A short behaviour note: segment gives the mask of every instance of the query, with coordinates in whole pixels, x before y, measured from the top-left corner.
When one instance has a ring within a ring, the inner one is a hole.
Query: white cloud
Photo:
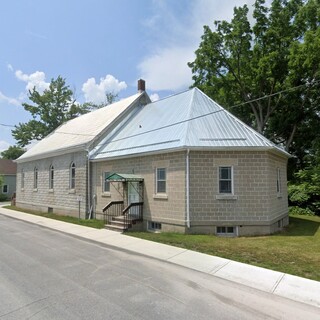
[[[82,85],[82,89],[86,102],[92,102],[97,104],[105,102],[106,98],[106,93],[110,93],[117,94],[122,90],[126,89],[127,85],[124,81],[120,81],[111,75],[106,75],[105,78],[100,78],[100,82],[97,84],[95,78],[90,78]]]
[[[138,67],[142,75],[142,78],[146,80],[147,87],[153,90],[171,90],[176,91],[188,87],[192,84],[191,77],[191,73],[190,69],[187,65],[187,61],[192,61],[194,55],[192,49],[185,47],[171,47],[160,50],[157,54],[149,55]]]
[[[13,67],[9,62],[7,65],[8,70],[10,71],[14,71]]]
[[[26,90],[31,90],[35,87],[39,92],[43,92],[44,90],[49,88],[50,83],[45,81],[46,77],[44,72],[38,71],[35,72],[29,75],[28,74],[24,74],[21,70],[17,70],[15,73],[16,78],[22,81],[27,83],[26,88]]]
[[[159,100],[160,98],[158,94],[156,93],[152,94],[150,96],[151,101],[154,102]]]
[[[3,101],[10,104],[17,106],[21,105],[21,102],[18,100],[17,99],[8,97],[5,95],[0,91],[0,102]]]
[[[192,83],[192,75],[191,70],[186,64],[194,60],[194,52],[199,46],[203,32],[203,26],[208,25],[213,28],[213,22],[216,20],[230,20],[233,15],[233,7],[247,4],[250,9],[255,0],[233,0],[225,1],[221,6],[221,0],[195,0],[189,2],[186,15],[182,16],[177,8],[173,11],[173,6],[168,5],[165,1],[153,1],[155,14],[142,22],[151,38],[151,42],[152,52],[146,55],[143,60],[139,63],[138,67],[141,77],[146,80],[147,87],[153,90],[165,90],[180,91],[188,88]]]
[[[2,152],[8,149],[10,145],[11,144],[6,141],[2,140],[0,140],[0,152]]]

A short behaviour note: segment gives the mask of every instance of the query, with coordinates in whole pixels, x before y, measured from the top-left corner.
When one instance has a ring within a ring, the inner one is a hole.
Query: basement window
[[[231,226],[218,226],[216,229],[216,234],[219,235],[234,236],[235,234],[235,227]]]
[[[162,226],[161,227],[161,223],[152,221],[148,221],[148,230],[153,231],[160,231]]]

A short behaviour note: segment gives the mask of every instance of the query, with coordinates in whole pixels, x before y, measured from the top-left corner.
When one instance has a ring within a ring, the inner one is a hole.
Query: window
[[[156,193],[166,193],[166,168],[157,168],[156,173]]]
[[[37,189],[38,187],[38,170],[35,166],[34,171],[34,189]]]
[[[217,232],[215,232],[219,235],[234,235],[235,227],[231,226],[233,227],[227,226],[218,226],[217,228]]]
[[[74,162],[72,162],[70,166],[69,179],[69,188],[71,189],[75,189],[75,178],[76,170],[76,166]]]
[[[54,187],[54,168],[52,164],[49,169],[49,189],[53,189]]]
[[[110,172],[104,172],[103,187],[103,192],[110,192],[110,182],[106,180],[111,174]]]
[[[21,189],[25,189],[24,188],[25,174],[23,169],[22,168],[21,175]]]
[[[9,191],[9,186],[7,185],[3,185],[2,188],[2,192],[3,194],[7,194]]]
[[[233,194],[232,181],[233,172],[232,167],[219,167],[219,193],[228,194]]]
[[[276,186],[277,194],[280,194],[281,192],[281,175],[280,168],[277,168],[277,182]]]
[[[161,223],[158,222],[148,221],[148,230],[155,231],[161,230]]]

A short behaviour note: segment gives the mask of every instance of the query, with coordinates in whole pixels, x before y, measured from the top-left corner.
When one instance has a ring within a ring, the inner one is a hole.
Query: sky
[[[231,20],[233,13],[233,8],[245,4],[252,8],[254,0],[95,0],[2,0],[0,14],[0,152],[17,143],[11,135],[12,126],[31,121],[31,115],[23,108],[22,103],[28,102],[28,91],[34,87],[40,92],[46,89],[52,79],[62,76],[73,91],[79,103],[90,101],[100,103],[104,100],[106,92],[114,92],[121,99],[129,96],[137,92],[137,80],[141,78],[146,81],[146,89],[152,100],[160,99],[172,94],[187,90],[192,83],[192,73],[187,64],[195,59],[194,51],[199,47],[204,24],[214,29],[214,20]]]

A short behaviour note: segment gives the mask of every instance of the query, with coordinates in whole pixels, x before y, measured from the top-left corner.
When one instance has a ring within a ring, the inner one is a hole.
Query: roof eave
[[[278,155],[282,155],[283,157],[288,158],[293,157],[289,153],[277,147],[271,146],[247,147],[225,147],[227,146],[221,147],[213,147],[187,146],[182,146],[171,148],[152,151],[149,151],[117,156],[107,156],[103,158],[95,159],[90,159],[91,162],[100,162],[109,160],[113,160],[129,158],[140,156],[157,155],[157,154],[178,152],[186,150],[201,151],[252,151],[266,151],[274,153]]]
[[[79,152],[84,151],[82,152],[87,152],[87,145],[89,144],[85,143],[87,144],[83,144],[72,147],[62,148],[40,154],[35,155],[20,159],[21,158],[19,158],[13,161],[17,163],[23,163],[36,160],[41,160],[41,159],[53,157],[63,155],[61,154],[66,154],[70,153]]]

